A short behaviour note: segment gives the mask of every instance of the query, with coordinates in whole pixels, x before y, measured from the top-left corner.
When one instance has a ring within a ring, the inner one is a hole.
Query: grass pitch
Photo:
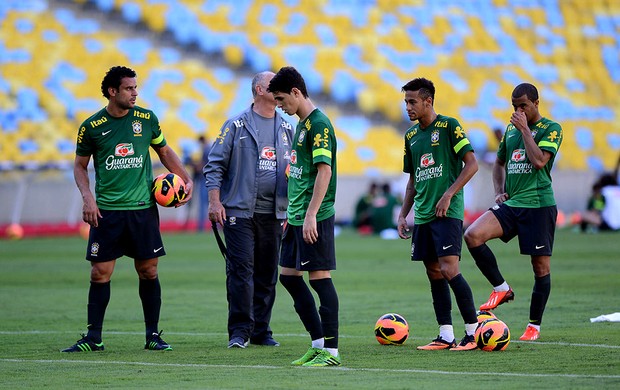
[[[590,323],[590,318],[619,311],[620,273],[619,234],[584,235],[567,231],[558,231],[552,264],[552,290],[538,342],[520,342],[518,338],[527,324],[533,275],[528,257],[519,255],[516,240],[506,245],[498,241],[491,242],[503,273],[515,291],[516,301],[500,306],[494,313],[510,327],[513,339],[505,352],[416,351],[415,346],[427,343],[438,334],[427,281],[422,264],[409,261],[410,246],[406,240],[386,241],[346,231],[337,238],[338,269],[333,275],[340,299],[340,349],[344,366],[337,368],[292,368],[289,363],[303,354],[310,343],[285,291],[280,285],[272,319],[273,336],[283,345],[277,348],[251,346],[243,350],[227,348],[224,264],[211,234],[177,234],[164,236],[168,254],[160,262],[163,303],[160,325],[173,352],[144,351],[143,319],[132,259],[119,259],[112,281],[112,295],[104,325],[105,352],[62,354],[58,351],[74,343],[85,330],[89,265],[84,259],[86,242],[79,238],[42,238],[0,242],[0,388],[143,388],[280,389],[330,387],[363,389],[438,388],[620,388],[620,323]],[[373,326],[379,315],[393,311],[405,316],[411,327],[410,337],[403,346],[382,346],[374,339]],[[465,249],[460,269],[472,288],[477,306],[486,300],[491,290]],[[454,302],[453,320],[458,338],[463,334],[462,320]]]

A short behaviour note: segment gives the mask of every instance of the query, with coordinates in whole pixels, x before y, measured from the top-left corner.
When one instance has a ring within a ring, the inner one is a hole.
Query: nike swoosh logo
[[[444,250],[448,249],[454,245],[449,245],[447,246],[442,246],[443,251]]]
[[[324,337],[324,340],[330,340],[336,338],[332,336],[333,337],[326,337],[328,336]]]
[[[412,146],[418,141],[416,140],[411,143],[410,142],[410,146]]]
[[[154,253],[156,253],[160,251],[162,248],[163,250],[163,247],[159,247],[159,248],[153,250]]]
[[[104,136],[111,132],[113,130],[110,130],[108,131],[100,133],[103,135],[101,136]]]
[[[239,138],[240,140],[243,139],[247,138],[249,136],[244,136]]]
[[[512,135],[508,135],[508,138],[512,137],[516,134],[510,134]]]
[[[540,246],[536,245],[535,248],[536,249],[541,249],[545,247],[545,245]]]
[[[301,265],[303,266],[309,263],[310,261],[303,262],[302,260]]]

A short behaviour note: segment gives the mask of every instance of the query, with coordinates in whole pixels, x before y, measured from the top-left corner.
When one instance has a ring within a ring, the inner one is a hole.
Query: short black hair
[[[539,99],[538,89],[533,85],[529,83],[521,83],[513,90],[512,94],[512,98],[518,98],[524,95],[527,95],[528,100],[534,102]]]
[[[419,94],[422,99],[427,99],[425,98],[431,97],[434,103],[435,87],[433,82],[425,78],[415,78],[404,85],[401,89],[402,92],[411,91],[419,91]]]
[[[123,78],[136,78],[136,72],[128,67],[120,66],[114,66],[108,70],[102,81],[101,88],[102,93],[105,98],[109,99],[110,97],[108,90],[111,86],[111,88],[119,89],[121,82]]]
[[[307,88],[304,80],[300,73],[295,68],[290,66],[286,66],[281,68],[270,81],[268,91],[272,93],[276,92],[289,93],[291,92],[293,88],[297,88],[305,98],[308,98]]]

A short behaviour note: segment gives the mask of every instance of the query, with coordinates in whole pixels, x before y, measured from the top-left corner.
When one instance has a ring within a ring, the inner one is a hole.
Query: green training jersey
[[[336,214],[334,205],[337,179],[337,168],[336,164],[337,144],[334,129],[329,119],[319,109],[315,109],[306,119],[298,123],[294,137],[293,148],[291,152],[290,169],[288,185],[288,191],[289,203],[287,212],[288,220],[291,225],[302,226],[304,221],[306,212],[312,197],[315,181],[318,173],[317,164],[322,163],[330,165],[332,176],[326,193],[316,217],[318,222],[324,220]]]
[[[414,175],[416,193],[414,199],[415,224],[422,224],[430,222],[435,219],[435,208],[439,200],[460,174],[463,168],[463,158],[465,154],[473,149],[463,129],[455,118],[437,115],[436,119],[427,127],[422,129],[418,122],[405,133],[404,172]],[[464,216],[464,205],[463,190],[459,190],[451,200],[446,216],[462,220]]]
[[[537,208],[556,205],[552,186],[551,171],[555,157],[563,138],[562,127],[557,123],[547,118],[543,118],[537,122],[529,126],[535,141],[541,150],[551,153],[552,157],[542,169],[535,169],[526,154],[525,146],[521,132],[511,124],[509,124],[500,142],[497,156],[500,160],[505,162],[505,191],[509,196],[505,204],[512,207]]]
[[[136,106],[121,118],[112,117],[104,108],[83,122],[78,132],[76,152],[78,156],[93,156],[93,160],[95,172],[95,193],[98,207],[107,210],[134,210],[148,208],[155,204],[151,194],[153,175],[149,149],[150,145],[165,146],[166,142],[160,128],[158,119],[152,111]]]

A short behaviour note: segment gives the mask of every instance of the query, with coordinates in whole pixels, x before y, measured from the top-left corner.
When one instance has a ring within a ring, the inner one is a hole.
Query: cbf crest
[[[142,131],[142,124],[140,121],[136,120],[137,121],[132,122],[132,129],[135,135],[141,135]]]
[[[439,130],[434,130],[431,134],[431,142],[434,143],[438,143],[439,141]]]
[[[91,245],[91,256],[97,256],[99,249],[99,243],[95,242],[94,241]]]
[[[302,143],[304,139],[306,134],[306,130],[304,129],[303,128],[300,132],[298,139],[298,143],[300,144]]]

